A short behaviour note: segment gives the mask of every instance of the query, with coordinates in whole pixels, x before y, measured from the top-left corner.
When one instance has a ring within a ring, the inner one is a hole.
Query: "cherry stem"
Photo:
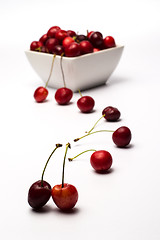
[[[71,161],[84,153],[88,152],[89,151],[97,151],[94,149],[88,149],[90,150],[86,150],[80,153],[74,157],[72,158],[68,158],[69,161]]]
[[[79,138],[74,139],[74,142],[76,142],[85,137],[95,133],[104,132],[115,132],[112,130],[97,130],[99,131],[91,132]]]
[[[56,147],[55,148],[50,155],[46,163],[42,173],[41,180],[41,185],[43,188],[43,179],[45,171],[49,161],[53,154],[56,150],[57,148],[62,147],[62,144],[56,144]]]
[[[55,53],[53,56],[51,67],[49,76],[47,81],[45,85],[45,89],[46,88],[51,77],[51,76],[53,69],[54,62],[56,55]]]
[[[62,61],[64,53],[61,54],[60,64],[62,75],[63,82],[65,89],[66,87],[66,85],[64,73],[62,63]]]
[[[82,98],[82,94],[80,90],[78,90],[79,93]]]
[[[70,143],[68,143],[67,142],[66,147],[64,158],[63,165],[62,178],[62,189],[64,186],[64,175],[65,163],[67,152],[69,147],[70,149],[71,147]]]
[[[91,132],[95,127],[99,121],[103,118],[104,118],[105,114],[101,116],[98,120],[93,126],[90,130],[91,131],[85,132],[87,133],[91,133]]]

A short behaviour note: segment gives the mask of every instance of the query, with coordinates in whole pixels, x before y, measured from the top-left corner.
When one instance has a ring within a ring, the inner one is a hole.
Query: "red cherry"
[[[57,45],[53,47],[52,53],[58,55],[62,55],[63,52],[64,54],[64,47],[61,45]]]
[[[114,38],[112,36],[108,36],[104,38],[103,43],[104,48],[108,48],[115,47],[116,46]]]
[[[50,38],[46,41],[46,45],[45,45],[49,52],[52,53],[53,50],[56,45],[59,45],[59,41],[55,38]]]
[[[42,36],[39,40],[44,46],[46,42],[48,39],[48,38],[47,34],[46,34],[42,35]]]
[[[56,33],[57,32],[61,29],[60,28],[59,26],[54,26],[52,27],[48,30],[47,35],[49,38],[54,38]]]
[[[62,188],[62,184],[54,186],[51,193],[53,200],[57,206],[59,208],[64,211],[71,210],[76,204],[78,200],[78,192],[76,188],[72,185],[70,184],[64,183],[64,185]]]
[[[83,54],[92,53],[93,51],[93,46],[89,41],[85,40],[83,41],[81,41],[79,45],[80,45],[80,50],[82,55]]]
[[[121,115],[119,110],[117,108],[110,106],[106,107],[102,112],[102,115],[106,115],[103,117],[108,121],[116,121],[120,118],[120,114]]]
[[[87,37],[89,38],[94,31],[90,31],[89,33],[88,31]]]
[[[57,89],[56,93],[55,94],[55,100],[56,100],[58,104],[63,105],[65,105],[69,103],[73,95],[73,93],[71,89],[64,87],[62,88]]]
[[[32,184],[29,190],[28,195],[28,202],[29,204],[32,208],[37,210],[44,206],[48,201],[50,199],[51,193],[51,187],[49,183],[45,181],[43,181],[43,185],[42,187],[41,180],[38,181]]]
[[[39,87],[35,90],[34,95],[35,100],[39,103],[43,102],[47,97],[48,95],[48,90],[44,87],[40,86],[42,87]]]
[[[39,50],[37,49],[43,46],[43,44],[39,41],[33,41],[30,45],[30,50],[34,51]]]
[[[67,35],[71,37],[77,36],[76,35],[75,31],[69,30],[67,30]]]
[[[74,42],[69,45],[70,46],[65,47],[65,56],[68,57],[75,57],[80,55],[81,53],[79,44],[75,42]]]
[[[55,37],[57,39],[61,42],[62,42],[64,38],[68,36],[67,33],[68,32],[64,30],[60,30],[56,32]]]
[[[131,139],[132,135],[131,137],[131,132],[129,128],[124,126],[121,127],[117,129],[117,130],[113,132],[112,137],[114,143],[119,147],[124,147],[128,145],[130,143]]]
[[[68,47],[72,42],[75,42],[73,38],[71,37],[67,37],[63,40],[62,44],[64,48]]]
[[[82,111],[80,112],[87,113],[88,113],[92,111],[94,107],[95,103],[94,99],[92,97],[88,96],[82,96],[77,102],[77,104],[78,108]]]
[[[99,32],[94,32],[90,35],[89,40],[95,48],[101,48],[101,47],[103,43],[103,35]]]
[[[109,170],[112,164],[112,158],[111,154],[107,151],[103,150],[98,150],[100,151],[96,151],[91,155],[90,162],[93,168],[98,172],[103,172]]]
[[[97,52],[101,50],[97,48],[93,48],[93,52]]]

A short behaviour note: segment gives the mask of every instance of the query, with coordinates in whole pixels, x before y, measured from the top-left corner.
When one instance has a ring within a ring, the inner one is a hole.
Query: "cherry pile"
[[[53,26],[44,34],[40,37],[38,41],[33,41],[30,45],[30,50],[33,51],[38,51],[44,53],[54,54],[58,55],[62,55],[62,54],[67,57],[76,57],[82,55],[99,51],[110,48],[115,47],[116,45],[114,38],[110,36],[103,37],[102,33],[98,31],[91,31],[86,33],[86,35],[76,33],[75,31],[71,30],[66,30],[62,29],[58,26]]]
[[[62,183],[56,185],[52,188],[48,182],[43,180],[44,174],[49,161],[54,153],[58,148],[62,147],[62,144],[56,144],[56,146],[50,155],[46,163],[42,173],[41,179],[33,183],[29,189],[28,194],[28,203],[34,210],[39,211],[42,207],[46,205],[52,195],[53,201],[58,208],[62,211],[70,211],[76,204],[78,200],[78,192],[75,186],[64,182],[64,176],[65,164],[67,153],[69,148],[71,148],[71,144],[67,142],[65,149],[63,164],[62,173]],[[99,132],[112,132],[112,139],[114,143],[117,147],[123,148],[127,147],[130,143],[132,137],[131,132],[129,128],[125,126],[119,127],[116,131],[110,130],[102,130],[94,131],[96,126],[101,119],[105,119],[108,122],[114,122],[118,121],[121,115],[120,111],[116,107],[108,106],[102,111],[102,115],[96,122],[90,130],[86,132],[86,134],[81,137],[74,139],[75,143],[83,138]],[[79,156],[89,151],[93,151],[90,157],[90,163],[92,167],[96,172],[101,173],[105,173],[109,171],[112,166],[113,161],[112,156],[108,151],[102,150],[88,149],[71,158],[68,158],[69,161],[72,161]]]

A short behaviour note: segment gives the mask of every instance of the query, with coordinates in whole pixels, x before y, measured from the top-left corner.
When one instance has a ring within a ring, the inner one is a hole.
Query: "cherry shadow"
[[[94,175],[95,174],[104,175],[108,175],[114,172],[116,170],[113,168],[108,169],[110,170],[98,171],[93,170]]]
[[[45,205],[45,206],[39,209],[31,209],[32,212],[38,214],[45,214],[51,212],[52,210],[51,206],[47,205]]]

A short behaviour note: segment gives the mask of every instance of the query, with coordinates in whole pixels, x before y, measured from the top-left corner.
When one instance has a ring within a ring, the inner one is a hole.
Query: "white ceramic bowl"
[[[108,79],[115,69],[118,64],[122,54],[124,46],[115,46],[117,47],[107,49],[101,51],[80,56],[76,57],[63,57],[62,62],[62,66],[66,84],[66,88],[67,87],[71,89],[75,92],[79,90],[84,90],[104,84],[105,84]],[[52,54],[43,53],[27,50],[25,53],[31,65],[36,72],[42,80],[46,83],[50,75],[53,56]],[[50,87],[56,88],[56,89],[64,86],[63,81],[63,77],[60,63],[61,57],[57,55],[55,59],[52,71],[48,85]]]

